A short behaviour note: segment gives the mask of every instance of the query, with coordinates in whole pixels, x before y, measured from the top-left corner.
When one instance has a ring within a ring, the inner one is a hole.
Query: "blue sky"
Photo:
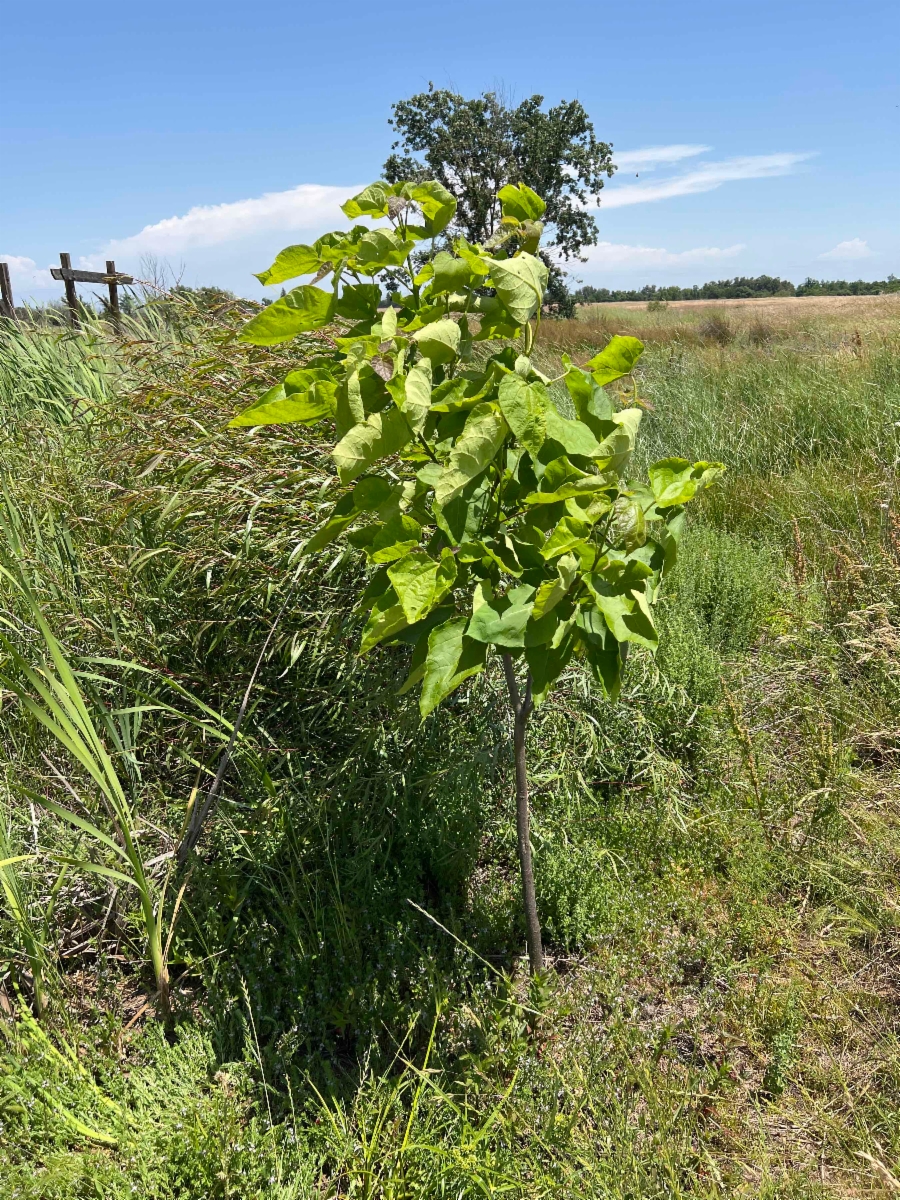
[[[2,21],[3,100],[0,113],[0,258],[9,261],[17,298],[57,296],[47,269],[64,249],[88,266],[112,256],[123,269],[138,270],[148,254],[165,261],[188,283],[218,283],[250,297],[262,294],[251,273],[266,266],[281,247],[344,224],[337,205],[350,191],[377,178],[390,144],[390,104],[434,83],[471,95],[497,87],[519,99],[538,91],[551,103],[578,97],[621,166],[597,212],[601,242],[576,272],[582,281],[614,287],[682,282],[765,272],[789,277],[876,278],[899,272],[900,80],[897,73],[900,7],[896,0],[784,0],[597,3],[576,0],[387,5],[186,0],[127,5],[91,0],[82,5],[46,0],[38,6],[7,4]]]

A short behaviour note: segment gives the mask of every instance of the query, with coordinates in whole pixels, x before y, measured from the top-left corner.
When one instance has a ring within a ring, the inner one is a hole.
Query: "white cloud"
[[[866,241],[857,237],[840,243],[832,249],[820,255],[819,259],[832,260],[843,260],[847,261],[867,258],[872,256],[873,252],[869,247]]]
[[[768,155],[748,156],[701,164],[691,171],[656,183],[644,184],[612,185],[603,193],[602,208],[606,209],[657,201],[678,196],[701,193],[716,189],[724,183],[739,180],[774,177],[790,173],[795,166],[814,155],[807,153],[777,153]]]
[[[260,197],[215,205],[196,206],[182,216],[170,217],[148,226],[132,236],[111,241],[98,256],[92,256],[91,261],[110,258],[134,259],[146,254],[162,256],[177,255],[189,250],[218,245],[265,232],[307,230],[319,233],[330,224],[346,220],[339,210],[340,203],[360,190],[362,185],[348,187],[302,184],[287,191],[264,194]]]
[[[23,289],[31,290],[49,288],[58,286],[51,276],[49,268],[38,268],[34,260],[28,257],[22,256],[0,254],[0,261],[4,261],[9,265],[10,277],[14,298],[18,299],[17,292]]]
[[[292,233],[294,240],[310,240],[328,229],[346,225],[339,204],[361,188],[302,183],[290,189],[228,203],[195,206],[187,212],[147,225],[135,234],[108,242],[94,253],[80,259],[80,266],[102,270],[106,259],[115,258],[120,268],[133,270],[144,255],[175,262],[185,255],[196,278],[215,279],[243,291],[250,273],[271,250],[270,242]],[[714,162],[697,162],[688,170],[675,165],[704,154],[711,148],[702,144],[678,143],[626,151],[613,158],[624,171],[663,171],[651,181],[613,183],[603,192],[603,210],[710,191],[730,181],[786,175],[812,154],[786,153],[740,157]],[[605,267],[670,266],[728,258],[740,252],[744,246],[699,247],[675,253],[659,247],[604,242],[589,251],[589,263]],[[29,257],[6,255],[17,296],[59,289],[47,268],[41,268]],[[865,243],[856,238],[831,250],[822,258],[861,258],[871,253]],[[230,246],[224,253],[218,247]]]
[[[645,171],[654,170],[658,165],[676,162],[705,153],[712,148],[706,144],[673,144],[664,146],[657,146],[619,153],[613,153],[614,162],[621,171],[629,171],[637,168]]]
[[[675,266],[734,257],[747,247],[743,244],[736,244],[725,248],[713,247],[698,247],[678,252],[672,252],[663,248],[615,243],[604,241],[586,251],[589,267],[620,268],[641,268],[649,266]]]

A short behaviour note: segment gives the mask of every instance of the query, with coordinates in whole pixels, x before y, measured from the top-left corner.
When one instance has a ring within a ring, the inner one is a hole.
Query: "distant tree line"
[[[900,291],[900,280],[892,274],[882,281],[817,280],[809,277],[799,286],[781,278],[762,275],[757,277],[738,277],[687,287],[646,285],[640,289],[613,289],[584,286],[573,292],[576,303],[597,303],[623,301],[664,301],[687,300],[744,299],[786,296],[841,295],[872,295]]]
[[[808,278],[796,290],[796,295],[874,295],[900,291],[900,279],[890,273],[886,280],[869,282],[861,280],[852,281],[836,280],[819,280]]]

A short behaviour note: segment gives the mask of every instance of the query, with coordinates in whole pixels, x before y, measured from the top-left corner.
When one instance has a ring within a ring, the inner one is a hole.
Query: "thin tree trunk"
[[[167,965],[163,965],[162,969],[156,979],[158,990],[159,1009],[167,1026],[171,1024],[173,1016],[171,1001],[170,984],[168,969]]]
[[[511,705],[514,716],[514,750],[516,781],[517,840],[522,882],[527,948],[531,974],[544,970],[542,939],[537,909],[530,840],[530,806],[526,754],[526,730],[533,706],[531,674],[527,676],[524,697],[520,694],[511,655],[503,654],[502,658]]]

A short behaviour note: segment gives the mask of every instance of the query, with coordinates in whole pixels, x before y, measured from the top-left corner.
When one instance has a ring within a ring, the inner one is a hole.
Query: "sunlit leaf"
[[[521,254],[511,259],[503,260],[492,260],[490,266],[490,277],[500,299],[513,320],[522,325],[537,312],[547,285],[548,269],[539,258],[528,254]]]
[[[516,372],[504,376],[500,384],[498,395],[500,408],[513,433],[526,449],[537,455],[544,441],[547,431],[548,410],[552,409],[545,386],[541,382],[528,383]]]
[[[498,191],[498,198],[501,202],[501,210],[504,216],[516,218],[519,222],[537,221],[544,215],[546,208],[544,200],[525,184],[514,185],[508,184]]]
[[[472,280],[472,272],[468,263],[463,258],[457,258],[445,251],[440,251],[435,257],[432,263],[433,269],[433,276],[430,292],[434,294],[461,291],[468,286]]]
[[[305,274],[312,274],[318,271],[320,264],[319,252],[314,246],[298,244],[286,248],[279,253],[271,266],[262,272],[256,274],[256,278],[265,286],[274,285]]]
[[[391,563],[407,555],[420,541],[422,528],[414,518],[405,513],[398,513],[378,525],[373,538],[365,547],[372,563]]]
[[[614,335],[603,350],[586,363],[584,369],[591,372],[593,378],[598,385],[604,386],[631,372],[644,349],[643,343],[638,339],[630,336]]]
[[[372,414],[363,422],[354,426],[331,451],[343,483],[349,483],[377,461],[398,452],[409,440],[409,429],[401,412],[394,407],[382,413]]]
[[[461,335],[460,328],[457,322],[447,319],[441,319],[412,334],[422,353],[434,363],[449,363],[455,358],[459,348]]]
[[[406,376],[398,376],[388,382],[388,388],[407,420],[413,434],[422,434],[431,405],[432,379],[432,364],[430,359],[426,357],[417,361]]]
[[[436,560],[421,548],[408,554],[389,568],[388,574],[409,623],[417,621],[433,609],[447,594],[456,579],[457,569],[455,558],[449,553]]]
[[[301,285],[262,310],[244,326],[240,336],[241,340],[256,345],[272,345],[289,340],[301,333],[321,328],[329,323],[333,317],[335,297],[333,292],[327,292],[310,285]]]
[[[324,418],[333,416],[336,410],[336,399],[337,385],[331,380],[318,380],[311,383],[303,390],[287,393],[283,384],[271,389],[255,404],[238,415],[229,422],[229,428],[295,423],[313,424]]]
[[[425,666],[420,702],[420,713],[423,720],[453,691],[466,679],[483,671],[488,646],[466,637],[467,617],[452,619],[432,630],[428,639],[428,654]]]
[[[573,549],[575,545],[590,534],[591,527],[589,523],[571,516],[565,516],[560,520],[543,547],[541,552],[544,558],[548,560],[566,553]]]
[[[387,215],[388,210],[387,206],[391,192],[390,185],[380,181],[368,186],[364,190],[341,205],[341,210],[351,219],[359,216],[374,217],[382,217]]]
[[[584,457],[602,457],[601,444],[588,426],[579,420],[572,420],[561,416],[555,406],[550,403],[546,416],[546,438],[556,442],[565,450],[566,454]]]
[[[471,410],[462,433],[451,453],[449,465],[442,473],[435,486],[435,500],[443,507],[464,489],[468,483],[482,473],[493,460],[508,434],[509,429],[501,413],[490,403],[481,403]]]
[[[700,462],[692,464],[682,458],[668,458],[653,464],[648,472],[657,507],[662,508],[684,504],[688,501],[700,490],[710,485],[725,469],[721,463]]]
[[[418,203],[426,222],[425,233],[427,237],[435,237],[445,229],[455,215],[457,207],[457,200],[440,182],[433,180],[404,185],[400,193]]]
[[[507,596],[485,602],[474,612],[467,628],[468,636],[476,640],[506,648],[523,648],[525,643],[525,629],[533,609],[534,587],[520,586],[512,590]]]

